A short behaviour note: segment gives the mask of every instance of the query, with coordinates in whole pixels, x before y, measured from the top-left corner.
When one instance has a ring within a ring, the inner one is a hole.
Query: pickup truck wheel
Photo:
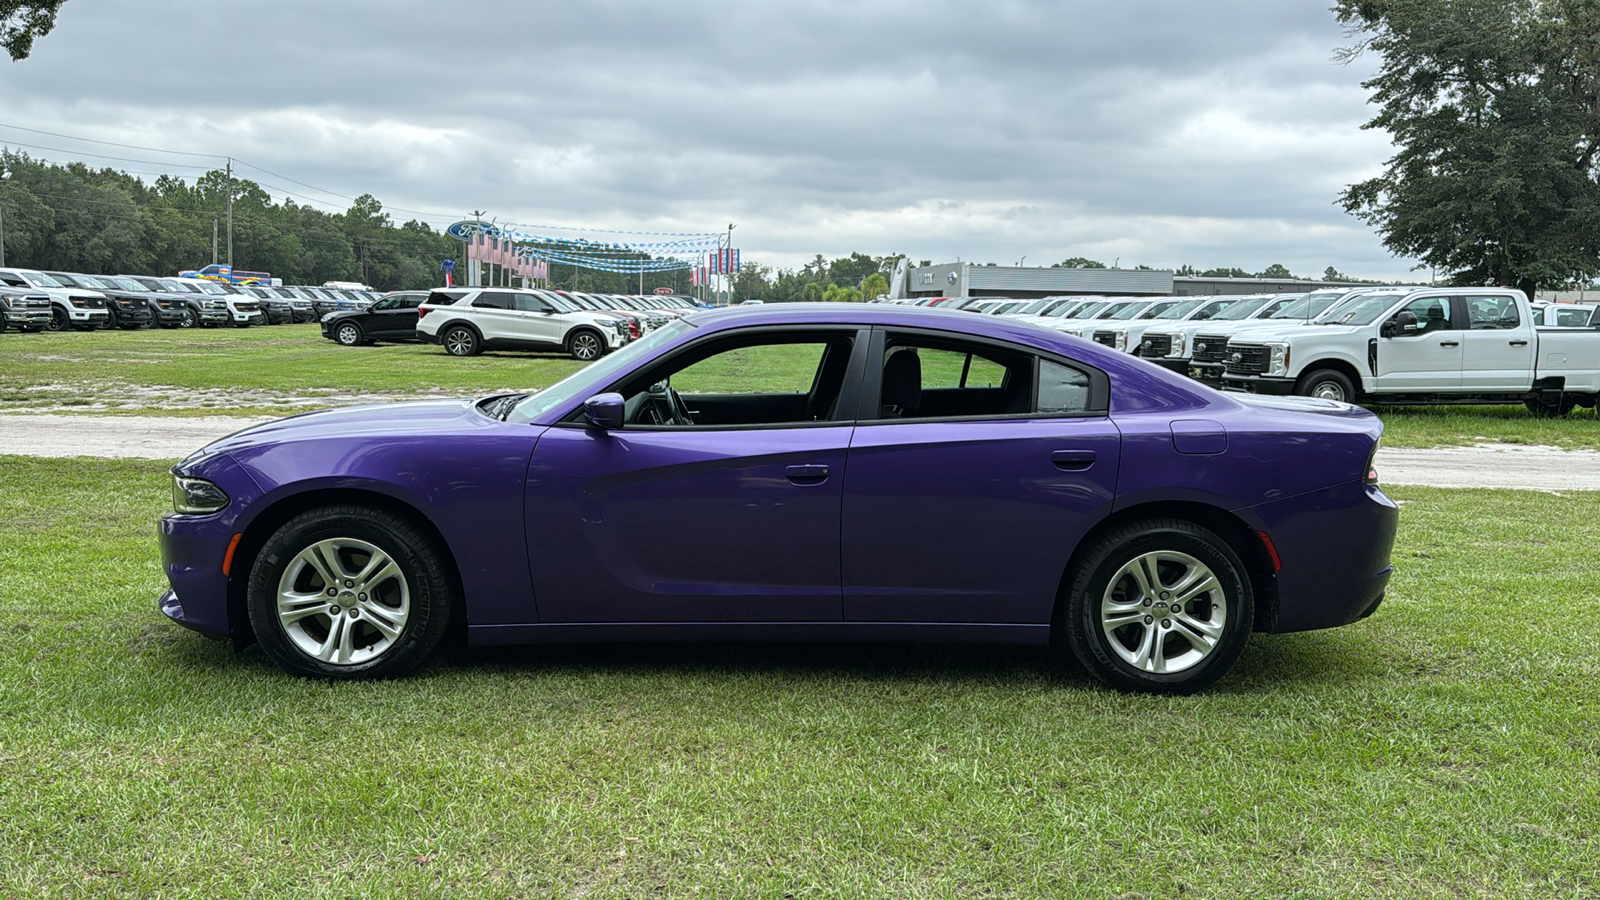
[[[1191,521],[1164,518],[1136,521],[1113,529],[1095,541],[1074,567],[1068,581],[1064,613],[1057,624],[1064,627],[1064,644],[1092,675],[1118,690],[1189,695],[1211,685],[1231,668],[1248,641],[1253,620],[1253,594],[1244,565],[1226,541]]]
[[[50,321],[47,327],[51,332],[58,332],[66,330],[69,326],[69,318],[65,311],[59,308],[53,307]]]
[[[340,344],[346,346],[357,346],[362,343],[362,329],[354,323],[348,322],[340,325],[335,332],[336,341]]]
[[[4,312],[0,310],[0,333],[5,332],[10,327],[9,322]]]
[[[1305,374],[1297,383],[1295,393],[1304,396],[1349,403],[1355,402],[1356,392],[1349,378],[1339,371],[1331,369],[1321,369]]]
[[[414,669],[431,653],[445,633],[451,609],[451,582],[442,552],[410,522],[393,514],[359,506],[335,506],[304,512],[278,529],[266,542],[251,568],[246,604],[254,633],[268,657],[291,674],[341,679],[401,676]]]
[[[449,327],[441,337],[441,341],[448,355],[463,357],[477,355],[481,350],[481,343],[476,333],[469,327],[462,325]]]
[[[573,332],[567,342],[567,350],[574,359],[585,362],[589,362],[599,358],[604,353],[605,345],[600,335],[590,329],[581,329]]]
[[[183,317],[180,323],[180,327],[185,328],[196,328],[200,323],[198,312],[191,308],[185,310]]]

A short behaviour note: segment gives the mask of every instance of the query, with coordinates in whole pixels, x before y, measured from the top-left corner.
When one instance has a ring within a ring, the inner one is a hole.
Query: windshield
[[[1062,315],[1070,311],[1080,301],[1066,300],[1052,301],[1054,302],[1037,315],[1048,317],[1054,317]]]
[[[1024,306],[1016,312],[1020,315],[1034,315],[1038,314],[1055,301],[1047,298],[1034,301]]]
[[[1067,314],[1064,318],[1073,319],[1086,319],[1091,317],[1109,305],[1110,301],[1095,301],[1083,305]]]
[[[1139,301],[1109,310],[1099,318],[1114,320],[1125,320],[1132,319],[1145,308],[1144,301]]]
[[[217,283],[208,281],[200,281],[196,282],[188,282],[197,290],[202,293],[215,296],[220,295],[227,295],[229,292],[223,289],[221,285]]]
[[[1312,319],[1327,311],[1337,301],[1336,297],[1326,296],[1308,295],[1276,308],[1270,315],[1270,319]]]
[[[1256,298],[1238,301],[1215,313],[1210,318],[1214,321],[1239,320],[1248,318],[1268,304],[1272,298]]]
[[[695,327],[681,318],[661,327],[565,378],[523,400],[507,415],[506,422],[526,423],[556,408],[578,399],[575,392],[598,379],[603,384],[638,360],[646,357],[657,348]]]
[[[1169,320],[1182,318],[1205,302],[1202,298],[1163,306],[1147,311],[1140,316],[1141,319],[1158,319]]]
[[[554,296],[544,295],[542,299],[556,310],[562,312],[574,312],[577,308],[572,302],[565,298]]]
[[[1371,324],[1384,314],[1394,303],[1406,294],[1399,292],[1360,294],[1339,307],[1335,315],[1325,318],[1322,324],[1363,326]]]
[[[33,287],[50,288],[63,288],[68,286],[59,281],[41,272],[31,271],[21,271],[20,273]]]
[[[139,282],[131,278],[113,278],[108,280],[116,287],[125,290],[137,292],[146,292],[146,287]]]
[[[77,275],[75,279],[79,286],[87,288],[101,290],[114,289],[114,286],[108,283],[107,280],[93,276],[85,275]]]

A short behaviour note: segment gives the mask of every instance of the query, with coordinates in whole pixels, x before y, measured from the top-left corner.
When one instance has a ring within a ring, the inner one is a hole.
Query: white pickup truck
[[[1600,328],[1541,328],[1524,293],[1508,288],[1415,288],[1364,292],[1349,299],[1324,323],[1253,330],[1229,339],[1223,384],[1227,389],[1276,394],[1296,394],[1347,402],[1383,404],[1525,403],[1536,415],[1564,415],[1576,406],[1594,407],[1600,394]]]

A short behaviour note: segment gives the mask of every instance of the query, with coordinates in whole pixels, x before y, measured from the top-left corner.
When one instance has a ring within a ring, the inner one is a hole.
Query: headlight
[[[1175,358],[1186,358],[1187,354],[1185,353],[1187,336],[1181,333],[1172,334],[1168,357]]]
[[[202,515],[218,512],[228,506],[230,499],[220,487],[213,483],[203,479],[182,476],[174,474],[173,491],[174,511],[181,514]]]
[[[1269,367],[1266,374],[1273,376],[1285,376],[1289,375],[1290,357],[1290,348],[1288,344],[1280,343],[1267,343],[1267,347],[1269,351]]]
[[[1114,349],[1125,353],[1129,340],[1129,334],[1126,332],[1117,332],[1114,338]]]

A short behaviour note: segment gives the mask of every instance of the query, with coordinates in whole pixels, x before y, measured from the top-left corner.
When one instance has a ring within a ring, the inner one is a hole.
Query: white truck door
[[[1457,325],[1450,296],[1425,296],[1409,301],[1386,320],[1392,323],[1401,311],[1408,311],[1417,317],[1416,332],[1395,332],[1392,337],[1378,337],[1376,388],[1380,393],[1455,391],[1460,389],[1463,354],[1462,342],[1463,332]]]
[[[1462,387],[1466,390],[1503,391],[1526,391],[1532,384],[1536,346],[1533,326],[1523,314],[1516,298],[1506,293],[1463,296],[1468,325],[1463,337]]]

